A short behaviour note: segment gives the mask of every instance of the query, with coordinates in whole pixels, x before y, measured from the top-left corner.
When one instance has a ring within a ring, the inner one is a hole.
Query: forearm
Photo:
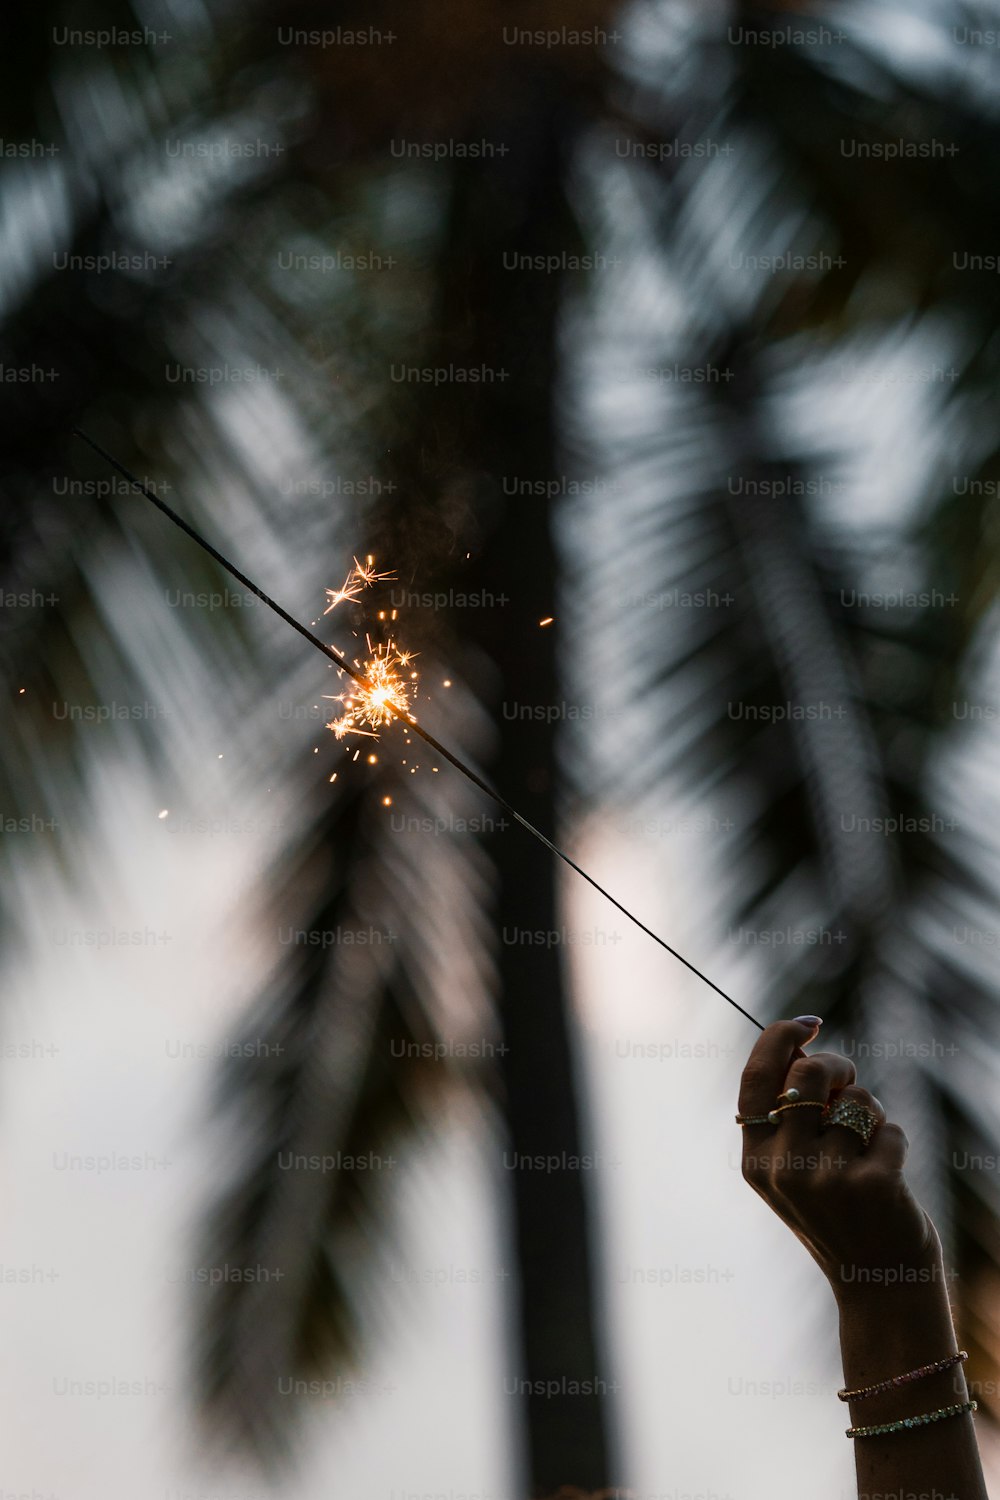
[[[868,1387],[934,1363],[958,1352],[940,1243],[931,1221],[910,1190],[903,1171],[908,1143],[902,1127],[887,1120],[881,1102],[856,1082],[853,1064],[840,1053],[801,1053],[820,1025],[818,1018],[806,1016],[768,1026],[755,1044],[741,1079],[738,1121],[744,1129],[743,1176],[793,1230],[826,1275],[837,1299],[846,1390]],[[963,1412],[915,1427],[853,1438],[860,1500],[987,1500],[972,1413]],[[870,1428],[962,1405],[969,1399],[962,1365],[844,1403],[845,1426]]]
[[[924,1269],[925,1280],[892,1285],[863,1283],[844,1276],[834,1287],[840,1314],[840,1332],[845,1388],[854,1390],[939,1360],[958,1350],[943,1263]],[[887,1435],[854,1438],[859,1500],[880,1496],[887,1500],[905,1500],[911,1496],[947,1496],[951,1500],[988,1500],[971,1412]],[[969,1399],[961,1363],[949,1369],[842,1406],[849,1425],[873,1426],[963,1403]]]

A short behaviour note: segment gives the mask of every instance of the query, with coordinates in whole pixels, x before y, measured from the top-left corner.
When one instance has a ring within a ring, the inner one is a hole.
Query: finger
[[[878,1128],[864,1153],[865,1160],[888,1175],[902,1173],[909,1146],[908,1139],[902,1127],[892,1122],[885,1122]]]
[[[783,1091],[794,1089],[800,1094],[800,1101],[818,1101],[825,1106],[831,1095],[854,1083],[856,1071],[853,1061],[842,1053],[825,1052],[812,1054],[792,1062],[785,1079]],[[822,1110],[797,1106],[781,1109],[778,1128],[784,1141],[794,1147],[816,1142],[820,1133]]]
[[[739,1097],[739,1110],[741,1114],[766,1114],[773,1106],[784,1085],[784,1081],[795,1054],[816,1035],[820,1023],[817,1018],[808,1017],[800,1019],[776,1022],[764,1029],[751,1052],[741,1078]]]
[[[836,1132],[837,1150],[850,1159],[858,1157],[869,1149],[886,1120],[885,1110],[878,1099],[860,1085],[851,1084],[836,1093],[830,1103],[835,1103],[837,1099],[851,1100],[870,1109],[877,1117],[876,1131],[867,1147],[862,1136],[856,1130],[844,1125],[826,1123],[823,1128],[823,1134]]]

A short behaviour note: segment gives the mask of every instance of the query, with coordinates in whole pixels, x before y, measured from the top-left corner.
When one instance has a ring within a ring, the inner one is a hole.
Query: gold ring
[[[812,1100],[796,1100],[796,1101],[780,1105],[773,1109],[767,1117],[771,1123],[776,1124],[780,1122],[780,1117],[785,1111],[805,1107],[817,1107],[825,1111],[827,1107],[826,1101]]]

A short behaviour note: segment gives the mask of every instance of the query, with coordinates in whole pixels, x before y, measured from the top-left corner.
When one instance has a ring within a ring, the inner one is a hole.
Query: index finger
[[[816,1036],[822,1023],[818,1017],[805,1017],[792,1020],[775,1022],[764,1029],[751,1052],[741,1078],[739,1097],[739,1112],[744,1115],[765,1114],[774,1107],[775,1101],[782,1088],[791,1062],[805,1044]]]

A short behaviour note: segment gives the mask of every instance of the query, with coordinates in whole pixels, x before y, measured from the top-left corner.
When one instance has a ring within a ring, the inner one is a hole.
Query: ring
[[[850,1099],[838,1099],[832,1106],[828,1106],[824,1114],[823,1124],[828,1125],[842,1125],[858,1134],[867,1146],[880,1122],[879,1117],[873,1110],[857,1101]]]
[[[805,1107],[818,1107],[825,1112],[827,1105],[826,1101],[812,1100],[797,1100],[792,1102],[780,1105],[775,1108],[768,1114],[767,1118],[771,1124],[778,1124],[783,1113],[788,1110]]]
[[[793,1087],[778,1096],[778,1102],[784,1101],[793,1102],[798,1101],[801,1097],[800,1091]]]
[[[767,1114],[751,1115],[736,1114],[735,1122],[742,1126],[768,1123],[774,1125],[779,1124],[781,1115],[785,1110],[804,1107],[817,1107],[824,1111],[828,1108],[827,1101],[815,1100],[799,1100],[798,1095],[799,1090],[794,1090],[787,1091],[796,1097],[788,1103],[778,1105]],[[788,1096],[780,1095],[779,1100]]]

